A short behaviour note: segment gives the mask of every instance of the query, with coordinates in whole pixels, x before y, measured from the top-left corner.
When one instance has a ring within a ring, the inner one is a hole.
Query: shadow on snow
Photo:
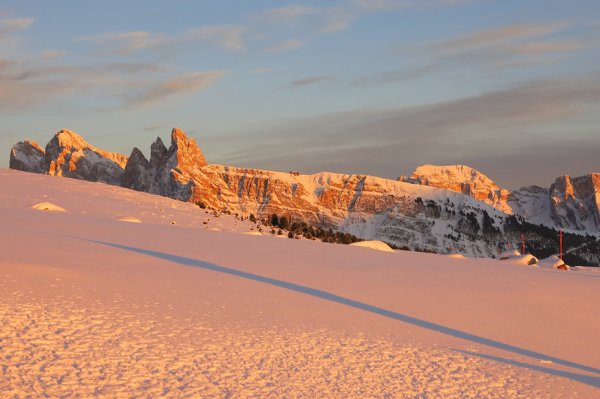
[[[600,375],[600,369],[547,355],[490,339],[452,328],[396,312],[313,288],[256,274],[217,265],[208,262],[146,249],[101,241],[89,240],[91,242],[162,259],[185,266],[199,268],[242,278],[274,286],[337,303],[410,324],[454,337],[517,354],[551,362],[583,371]],[[482,357],[563,377],[588,384],[600,388],[600,377],[595,377],[555,370],[492,356],[468,352],[463,352],[476,356]]]

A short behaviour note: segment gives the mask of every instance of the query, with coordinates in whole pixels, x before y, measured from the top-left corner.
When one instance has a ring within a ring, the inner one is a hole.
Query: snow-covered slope
[[[266,397],[381,397],[592,398],[600,395],[600,320],[595,316],[600,298],[600,272],[576,268],[564,271],[525,266],[509,261],[474,259],[401,251],[390,253],[366,248],[243,234],[250,226],[228,215],[215,218],[194,205],[108,185],[0,169],[0,278],[0,335],[2,362],[0,369],[0,397]],[[31,208],[43,202],[63,208],[62,212]],[[135,218],[141,223],[128,223],[118,219]],[[210,230],[218,224],[223,231]]]

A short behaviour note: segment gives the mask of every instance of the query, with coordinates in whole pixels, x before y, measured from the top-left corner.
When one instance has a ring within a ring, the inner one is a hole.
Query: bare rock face
[[[463,165],[437,166],[436,165],[424,165],[417,168],[410,177],[405,176],[401,176],[397,179],[400,181],[424,185],[446,189],[462,193],[489,204],[500,210],[511,213],[511,208],[507,202],[510,195],[509,191],[500,187],[486,175],[470,167]]]
[[[14,145],[11,149],[9,167],[12,169],[36,173],[45,173],[45,151],[34,141],[25,140],[24,142],[20,142]]]
[[[145,192],[149,192],[150,172],[150,162],[145,157],[141,151],[136,147],[133,150],[129,158],[125,167],[122,182],[123,187],[125,187],[139,191]]]
[[[596,230],[600,228],[600,173],[594,173],[578,177],[562,176],[557,178],[550,188],[551,215],[556,224],[561,227],[570,228],[580,230]]]
[[[194,176],[201,174],[200,168],[208,165],[200,149],[193,138],[189,138],[179,128],[173,128],[171,135],[171,144],[168,149],[159,137],[151,146],[151,154],[149,162],[137,148],[133,151],[126,166],[122,186],[187,201],[192,199],[194,190],[197,186],[194,180]]]
[[[128,158],[122,154],[107,152],[96,148],[89,144],[80,136],[76,133],[67,129],[64,129],[55,134],[46,147],[45,154],[45,169],[49,175],[53,175],[70,177],[85,180],[102,182],[117,185],[121,184],[124,168]]]

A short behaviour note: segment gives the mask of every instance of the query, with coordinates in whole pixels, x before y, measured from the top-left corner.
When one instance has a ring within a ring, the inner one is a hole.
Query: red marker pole
[[[525,242],[524,233],[522,233],[522,254],[525,254]]]
[[[560,259],[563,260],[563,233],[561,229],[560,232],[559,238],[560,246]]]

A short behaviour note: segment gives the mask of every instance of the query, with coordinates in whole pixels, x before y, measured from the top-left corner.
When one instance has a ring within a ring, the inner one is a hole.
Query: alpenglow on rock
[[[599,187],[597,174],[588,179],[578,178],[569,179],[570,184],[556,184],[550,189],[530,187],[511,192],[500,187],[485,175],[467,166],[425,166],[418,168],[410,178],[402,178],[398,181],[363,175],[330,173],[326,172],[309,175],[208,164],[196,141],[174,127],[168,148],[159,137],[151,146],[149,160],[138,148],[134,148],[129,157],[96,149],[70,130],[63,130],[55,135],[44,151],[29,142],[15,144],[11,152],[11,168],[108,183],[137,190],[201,204],[211,208],[246,215],[252,213],[259,218],[267,218],[274,213],[287,216],[291,223],[302,222],[353,234],[364,239],[379,240],[402,247],[440,252],[457,252],[472,256],[490,256],[520,240],[522,231],[529,235],[530,243],[543,252],[535,255],[546,256],[553,254],[557,233],[547,227],[569,227],[597,235],[600,230],[597,214],[598,202],[587,196]],[[600,254],[592,251],[576,262],[600,262]],[[539,227],[525,226],[515,215],[522,216]]]
[[[489,204],[502,211],[510,213],[511,209],[507,204],[507,200],[510,193],[509,191],[500,187],[486,175],[469,166],[461,165],[437,166],[439,165],[422,165],[416,169],[410,177],[404,176],[400,176],[397,180],[411,183],[424,185],[451,190],[457,192],[461,192],[474,198]]]
[[[518,215],[533,223],[581,231],[596,232],[600,231],[600,174],[594,173],[578,177],[562,176],[557,178],[549,189],[536,186],[530,186],[511,191],[500,187],[486,175],[472,168],[462,165],[439,166],[433,165],[423,165],[415,170],[411,177],[401,176],[397,180],[411,183],[441,188],[463,193],[488,204],[505,213]]]
[[[177,128],[173,128],[171,135],[171,143],[168,150],[159,136],[151,146],[151,156],[149,162],[138,148],[134,148],[125,167],[125,171],[122,182],[124,187],[170,197],[185,201],[191,200],[197,186],[192,177],[201,173],[200,169],[207,165],[206,160],[195,140],[186,136],[184,132]]]
[[[71,177],[84,180],[101,182],[116,185],[120,185],[125,164],[127,161],[127,157],[121,154],[109,152],[96,148],[85,141],[81,136],[74,132],[67,129],[58,131],[46,146],[45,151],[45,159],[44,164],[45,172],[51,175]]]

